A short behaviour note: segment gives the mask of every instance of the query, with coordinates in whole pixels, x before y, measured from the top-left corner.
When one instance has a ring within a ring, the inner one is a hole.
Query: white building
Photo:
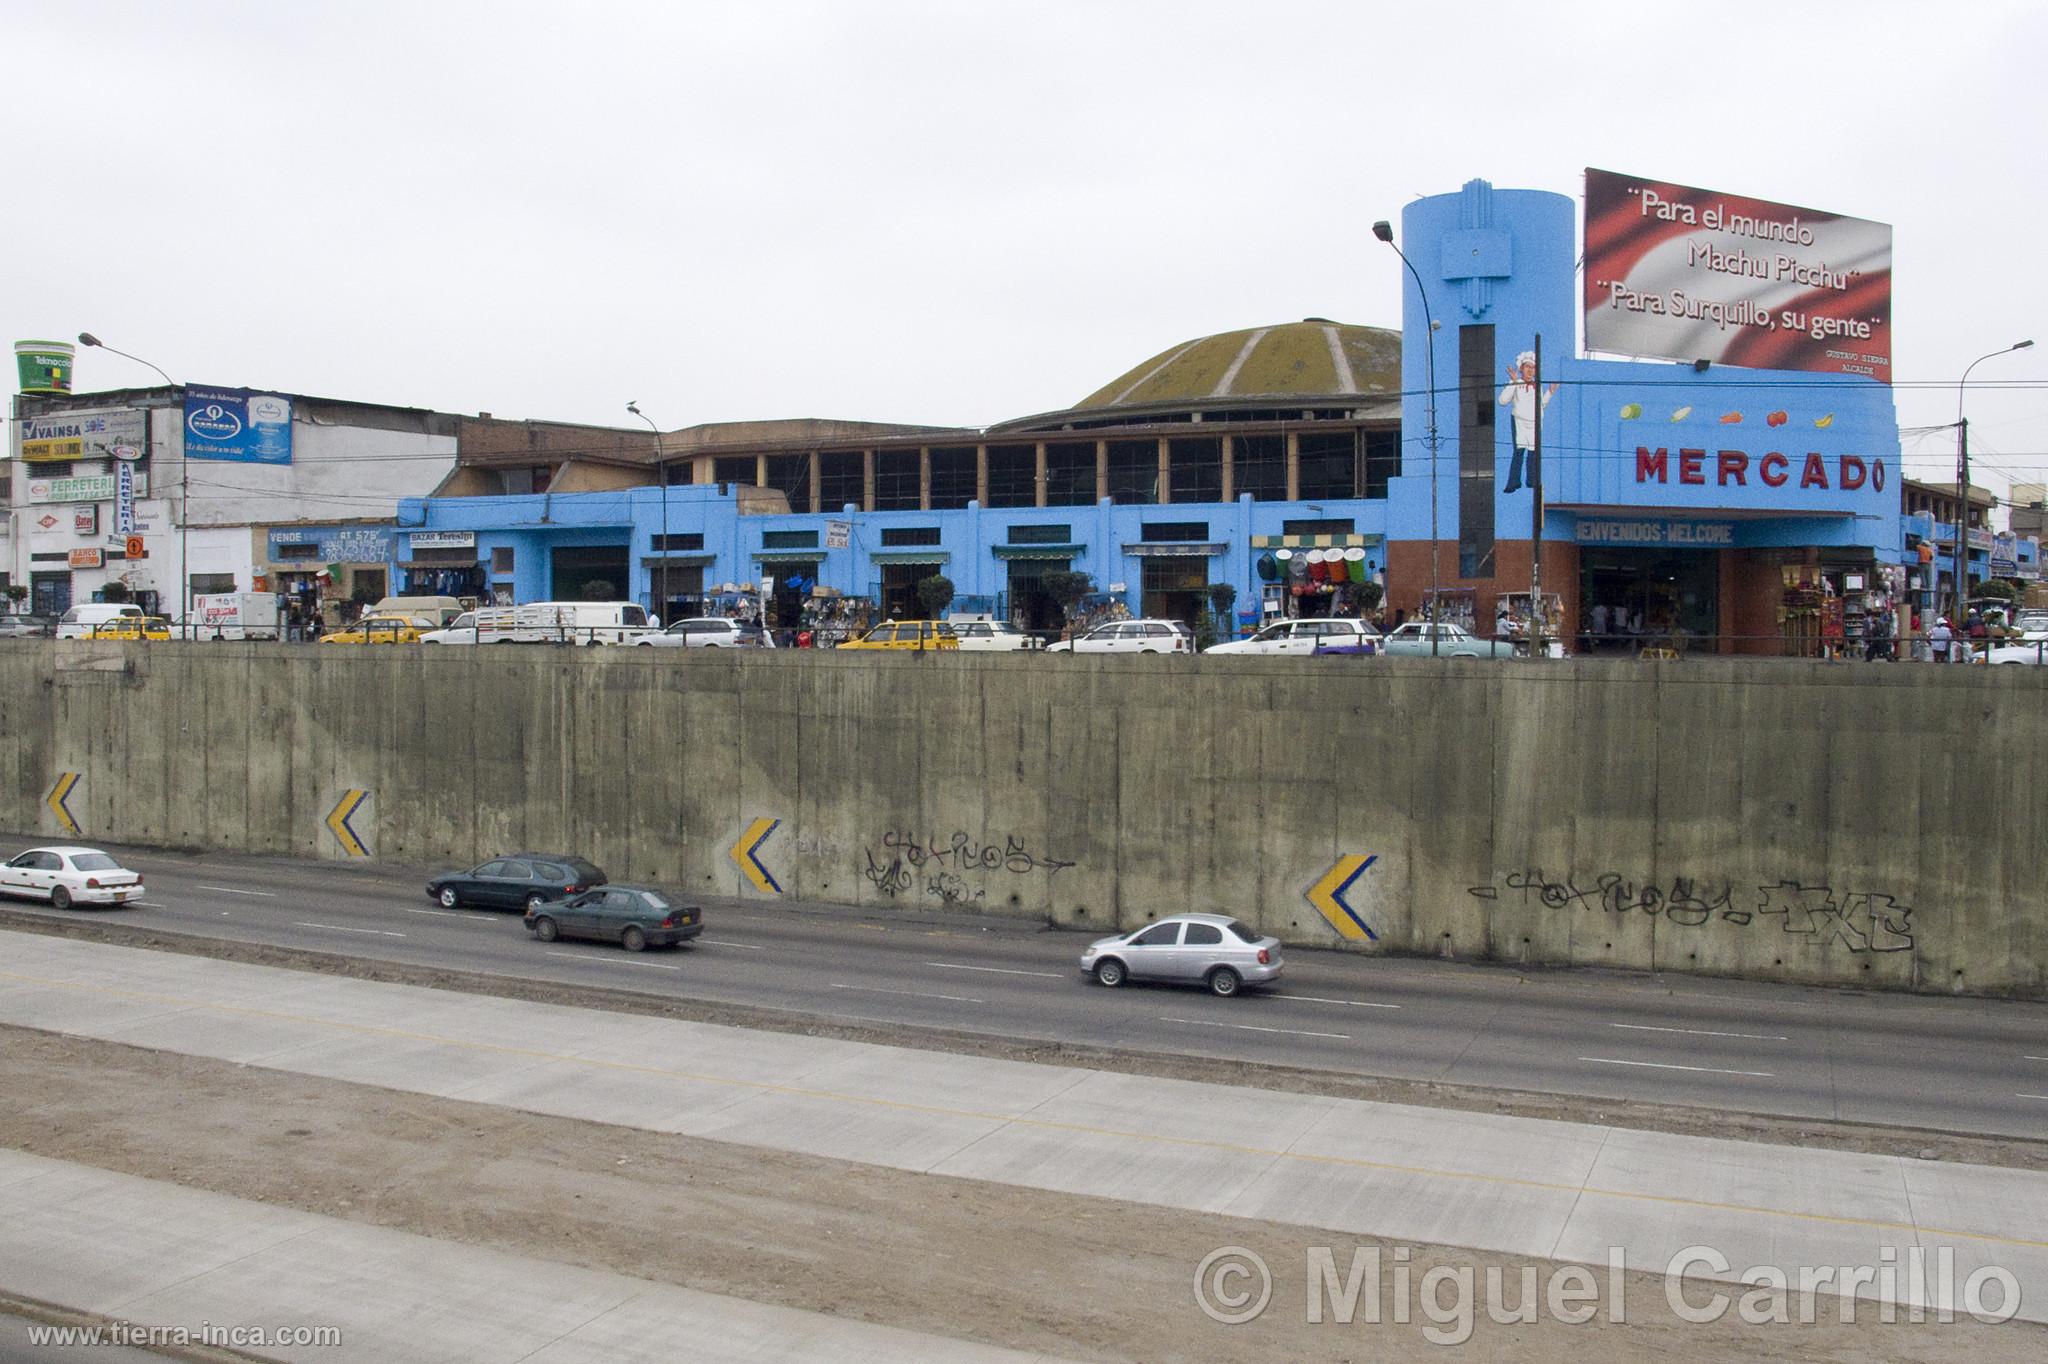
[[[11,429],[0,559],[10,597],[27,588],[20,608],[51,615],[104,594],[114,584],[152,613],[179,618],[189,595],[234,591],[288,591],[302,606],[319,603],[331,624],[352,603],[384,596],[404,550],[391,529],[398,499],[428,494],[447,476],[455,456],[457,419],[449,414],[309,397],[181,385],[86,394],[18,397]]]

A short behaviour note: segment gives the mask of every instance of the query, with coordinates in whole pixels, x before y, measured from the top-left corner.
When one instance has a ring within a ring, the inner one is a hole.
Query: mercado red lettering
[[[1725,449],[1717,453],[1717,481],[1720,486],[1726,486],[1732,481],[1737,486],[1746,486],[1746,474],[1748,463],[1748,457],[1745,452]]]
[[[1636,478],[1639,483],[1649,481],[1653,474],[1656,481],[1661,483],[1667,481],[1668,463],[1668,450],[1660,447],[1653,453],[1646,446],[1638,446],[1636,453]]]
[[[1867,477],[1867,470],[1863,460],[1859,457],[1852,455],[1844,455],[1840,457],[1838,485],[1842,490],[1855,490],[1863,487]]]
[[[1886,467],[1884,460],[1880,459],[1874,462],[1872,473],[1872,486],[1874,491],[1881,492],[1885,489]]]
[[[1812,487],[1825,489],[1829,487],[1824,461],[1818,453],[1809,453],[1806,457],[1800,482],[1800,489]]]
[[[1703,485],[1705,481],[1702,468],[1702,464],[1705,453],[1704,449],[1680,448],[1680,471],[1679,480],[1681,484]]]
[[[1772,487],[1782,487],[1787,481],[1788,460],[1782,453],[1770,452],[1763,457],[1759,464],[1759,478],[1766,485]]]

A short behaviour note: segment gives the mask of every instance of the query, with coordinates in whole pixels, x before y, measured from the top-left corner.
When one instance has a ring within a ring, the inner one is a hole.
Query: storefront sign
[[[425,531],[410,533],[409,538],[410,547],[413,551],[446,549],[467,549],[476,547],[476,535],[474,531]]]
[[[184,453],[189,459],[289,465],[292,458],[292,412],[289,400],[278,395],[258,394],[238,389],[187,388],[184,409]]]
[[[1731,521],[1698,521],[1663,519],[1580,518],[1576,522],[1575,538],[1578,544],[1636,547],[1701,548],[1727,548],[1735,544],[1735,524]]]
[[[1636,445],[1634,457],[1635,480],[1638,485],[1791,488],[1803,490],[1883,492],[1888,478],[1885,460],[1843,453],[1830,458],[1818,453],[1791,455],[1771,450],[1754,457],[1746,450]],[[1766,419],[1774,426],[1784,414],[1775,412]]]
[[[1994,537],[1989,559],[1989,572],[1994,577],[2018,577],[2018,543],[2016,535],[2009,533],[2000,533]]]
[[[134,507],[136,492],[135,486],[136,472],[131,463],[123,462],[116,465],[115,482],[115,518],[117,531],[124,535],[131,533],[136,529]]]
[[[145,449],[147,441],[147,415],[141,410],[127,408],[79,411],[20,418],[22,460],[31,463],[114,458],[117,448]]]
[[[279,554],[278,547],[286,545],[314,545],[316,553],[309,557],[322,563],[384,564],[392,560],[395,536],[391,528],[371,526],[306,526],[274,530],[269,533],[269,557],[273,562],[289,557]]]
[[[97,569],[103,567],[103,552],[99,547],[75,548],[68,552],[68,566],[73,569]]]
[[[1745,366],[1891,377],[1891,229],[1889,225],[1589,168],[1586,173],[1584,296],[1586,346],[1591,350]]]
[[[99,532],[98,504],[87,504],[75,508],[73,515],[74,533],[80,536],[96,536]]]
[[[118,475],[90,476],[54,478],[33,478],[25,485],[26,499],[31,504],[110,501],[119,497]],[[119,470],[131,476],[134,496],[147,496],[148,475],[122,464]]]
[[[844,520],[828,520],[825,525],[825,533],[824,544],[827,549],[844,549],[850,546],[851,522]]]

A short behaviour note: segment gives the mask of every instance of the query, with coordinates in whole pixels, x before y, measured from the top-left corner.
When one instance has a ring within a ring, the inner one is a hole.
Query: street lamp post
[[[179,520],[180,538],[180,579],[181,595],[180,626],[188,639],[194,637],[190,625],[189,514],[189,461],[180,450],[181,479]],[[108,346],[90,332],[80,332],[77,338],[80,344],[90,348],[100,348],[155,370],[173,390],[180,386],[166,372],[150,361]],[[149,433],[145,431],[145,445],[150,444]],[[156,469],[152,451],[152,475]]]
[[[1979,357],[1966,367],[1958,385],[1958,463],[1957,478],[1958,520],[1955,530],[1955,543],[1953,555],[1955,604],[1954,608],[1955,628],[1960,629],[1966,609],[1968,584],[1967,569],[1969,502],[1969,466],[1967,420],[1964,414],[1964,394],[1969,375],[1976,365],[1996,356],[2032,347],[2034,342],[2028,338]]]
[[[662,434],[657,424],[639,409],[636,399],[626,404],[626,410],[647,423],[654,434],[657,457],[657,474],[660,486],[661,518],[661,539],[655,553],[660,575],[656,595],[657,606],[655,614],[660,617],[668,611],[668,548],[669,540],[668,483]]]
[[[1438,477],[1438,452],[1439,432],[1437,419],[1434,350],[1436,327],[1423,281],[1410,260],[1395,242],[1390,222],[1381,219],[1372,225],[1373,235],[1394,250],[1415,281],[1425,314],[1428,432],[1430,467],[1431,593],[1428,616],[1430,627],[1432,657],[1439,653],[1437,622],[1440,598],[1440,579],[1438,521],[1439,482]]]

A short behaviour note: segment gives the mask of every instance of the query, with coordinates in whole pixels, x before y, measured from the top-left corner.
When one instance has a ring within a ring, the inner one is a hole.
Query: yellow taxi
[[[349,627],[324,635],[321,639],[321,644],[413,644],[419,642],[421,632],[424,627],[415,619],[402,616],[373,615],[364,617]]]
[[[153,641],[169,641],[173,636],[168,620],[160,617],[125,616],[93,626],[89,637],[96,640]]]
[[[930,621],[891,621],[875,627],[863,638],[839,644],[838,649],[875,650],[957,650],[960,646],[958,636],[953,626],[947,623]]]

